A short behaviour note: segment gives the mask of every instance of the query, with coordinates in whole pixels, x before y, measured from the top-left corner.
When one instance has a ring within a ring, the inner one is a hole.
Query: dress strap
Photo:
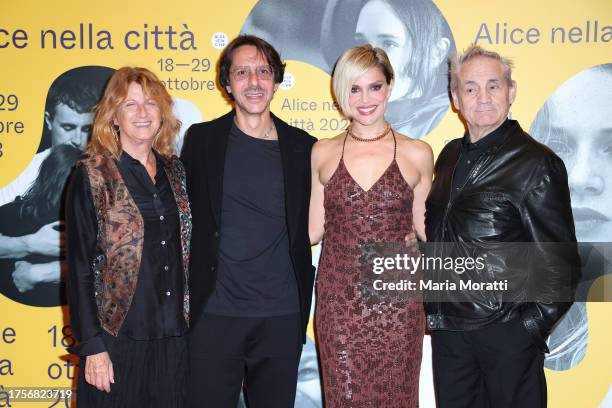
[[[347,127],[347,130],[345,134],[345,136],[342,147],[341,161],[343,160],[343,157],[345,148],[346,140],[347,140],[349,131]]]
[[[396,159],[397,143],[395,134],[392,128],[391,129],[392,134],[394,141],[394,151],[393,160],[395,161]]]

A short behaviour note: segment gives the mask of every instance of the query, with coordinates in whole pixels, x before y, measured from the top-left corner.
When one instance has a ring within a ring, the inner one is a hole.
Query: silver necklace
[[[273,120],[271,126],[261,137],[258,138],[265,139],[270,139],[270,137],[271,133],[275,130],[275,126]],[[234,122],[236,126],[240,129],[236,117],[234,117]],[[242,132],[245,133],[247,132]]]
[[[263,134],[262,139],[270,139],[270,137],[271,133],[275,130],[275,126],[273,122],[270,128]]]

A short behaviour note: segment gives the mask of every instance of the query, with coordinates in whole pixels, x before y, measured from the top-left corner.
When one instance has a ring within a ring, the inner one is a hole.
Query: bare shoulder
[[[398,144],[398,154],[413,163],[418,167],[427,169],[433,166],[433,152],[430,145],[426,142],[422,140],[412,138],[399,133],[396,133]]]
[[[313,160],[317,160],[324,161],[327,157],[335,155],[342,147],[343,138],[345,137],[343,133],[330,138],[323,138],[318,140],[313,146],[312,150],[312,154]]]

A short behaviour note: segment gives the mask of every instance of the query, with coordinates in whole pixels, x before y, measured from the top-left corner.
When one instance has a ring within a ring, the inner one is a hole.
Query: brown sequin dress
[[[345,407],[405,408],[418,406],[418,389],[423,338],[425,325],[422,302],[363,302],[360,293],[360,245],[368,243],[401,243],[412,228],[412,214],[413,192],[402,176],[394,155],[391,164],[369,190],[365,191],[350,175],[343,160],[344,146],[340,163],[324,189],[325,231],[322,251],[317,277],[316,332],[321,362],[325,404],[326,408]]]

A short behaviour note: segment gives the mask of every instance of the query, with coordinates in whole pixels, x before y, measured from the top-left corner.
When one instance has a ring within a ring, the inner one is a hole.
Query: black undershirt
[[[291,267],[285,210],[284,180],[278,140],[266,140],[252,137],[242,132],[234,124],[230,132],[225,160],[219,250],[219,262],[216,286],[206,306],[205,313],[229,316],[253,317],[280,316],[299,312],[297,285]]]
[[[451,194],[454,197],[462,188],[479,157],[491,147],[501,144],[507,131],[515,121],[507,119],[496,129],[473,144],[467,131],[461,142],[461,154],[456,166],[453,176],[453,186]]]

